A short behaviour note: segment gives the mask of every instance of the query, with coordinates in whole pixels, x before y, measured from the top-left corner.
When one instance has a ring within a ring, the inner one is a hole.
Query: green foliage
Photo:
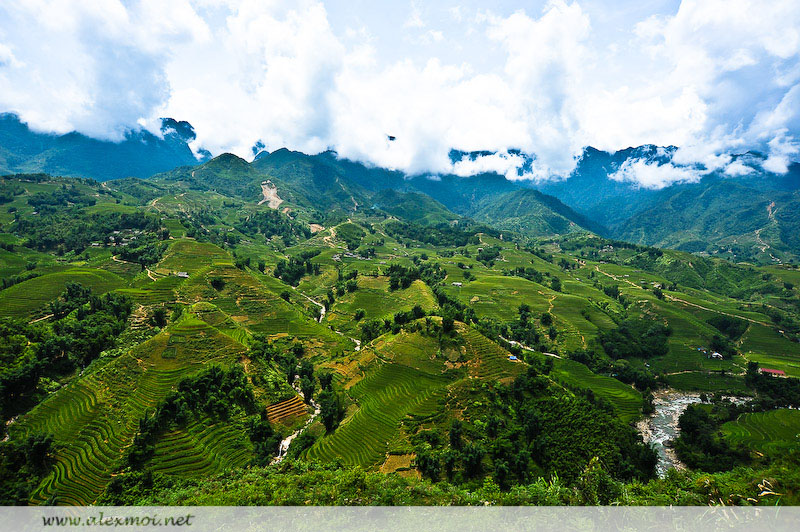
[[[662,323],[646,319],[631,319],[623,322],[616,328],[600,335],[600,341],[606,353],[613,359],[626,358],[649,358],[666,354],[668,350],[667,340],[671,333],[671,329]]]
[[[478,244],[480,241],[476,231],[472,229],[462,229],[457,226],[453,227],[448,224],[441,224],[434,226],[426,226],[396,221],[392,221],[384,224],[388,234],[396,238],[404,238],[436,246],[449,247],[456,247],[465,246],[469,244]]]
[[[271,209],[259,211],[238,222],[234,226],[237,230],[246,235],[250,235],[261,234],[267,239],[277,236],[281,238],[285,246],[289,246],[294,244],[298,241],[307,239],[312,235],[309,228],[296,222],[280,211]]]
[[[135,469],[141,469],[153,454],[155,441],[160,434],[174,426],[184,426],[195,416],[202,414],[218,419],[229,419],[234,408],[240,408],[249,413],[253,411],[256,405],[254,395],[241,368],[237,365],[227,371],[215,366],[195,376],[184,379],[178,385],[176,391],[168,395],[156,408],[152,415],[146,415],[139,422],[139,428],[126,457],[126,464]],[[263,462],[276,453],[280,437],[276,439],[263,412],[260,417],[250,423],[250,435],[257,448],[257,461]]]
[[[36,434],[28,436],[24,441],[0,441],[0,504],[5,506],[14,505],[25,505],[31,493],[46,474],[52,464],[53,438],[49,435]]]

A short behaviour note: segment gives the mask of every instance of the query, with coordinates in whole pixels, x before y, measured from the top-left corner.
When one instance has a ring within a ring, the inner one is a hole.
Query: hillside
[[[613,233],[620,239],[650,245],[723,255],[735,260],[757,260],[763,262],[777,262],[796,258],[799,250],[800,221],[797,216],[800,197],[798,192],[758,191],[729,180],[710,179],[697,184],[663,189],[654,197],[652,206],[633,216],[615,228]]]
[[[453,213],[437,201],[424,194],[416,192],[410,192],[404,193],[385,188],[371,197],[372,207],[385,211],[402,219],[427,225],[433,225],[455,221],[460,217]]]
[[[261,182],[265,176],[244,160],[232,154],[227,153],[216,157],[198,166],[185,166],[163,173],[152,176],[150,180],[156,183],[177,183],[190,190],[201,191],[214,191],[222,194],[252,201],[261,197]]]
[[[489,224],[498,229],[506,230],[529,236],[546,236],[564,234],[580,230],[590,230],[603,235],[606,230],[568,207],[555,198],[531,189],[524,189],[484,199],[479,204],[473,216],[477,220]]]
[[[345,170],[290,152],[274,152],[258,168],[230,154],[146,180],[128,179],[105,183],[37,174],[2,177],[0,223],[0,334],[5,343],[2,412],[7,429],[0,465],[3,503],[78,504],[140,500],[143,478],[156,479],[159,486],[224,486],[248,467],[265,468],[261,482],[274,482],[273,472],[333,463],[430,489],[429,481],[447,481],[435,500],[470,501],[485,483],[496,483],[498,503],[531,488],[557,477],[573,495],[589,470],[651,503],[668,487],[653,480],[657,456],[633,426],[649,408],[652,391],[737,393],[758,399],[747,406],[754,412],[797,403],[790,391],[779,395],[754,377],[750,364],[785,372],[787,386],[800,377],[799,273],[790,266],[753,266],[603,238],[580,228],[584,220],[552,197],[527,189],[484,199],[471,222],[420,191],[370,190],[350,182]],[[356,194],[364,204],[339,216],[325,214],[309,199],[346,206]],[[262,181],[270,179],[289,209],[258,202]],[[784,431],[773,431],[779,442],[735,436],[735,440],[759,449],[786,446]],[[754,454],[730,463],[730,467],[778,468]],[[268,465],[284,450],[296,466]],[[329,480],[340,477],[338,466],[321,465]],[[687,503],[707,502],[702,492],[686,498]],[[225,500],[218,490],[206,500]],[[288,450],[278,447],[293,434]]]
[[[183,165],[193,165],[199,162],[187,144],[195,138],[194,129],[187,123],[163,118],[160,132],[162,136],[157,136],[145,130],[128,132],[122,142],[113,142],[94,139],[75,132],[62,135],[39,133],[31,130],[13,114],[1,114],[0,119],[0,174],[42,172],[56,175],[88,177],[102,181],[130,177],[145,177]],[[210,154],[201,151],[200,160],[208,158]]]

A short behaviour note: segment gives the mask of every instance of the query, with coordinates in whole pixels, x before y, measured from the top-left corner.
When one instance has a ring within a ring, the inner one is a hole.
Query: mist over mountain
[[[194,128],[187,122],[166,118],[161,120],[160,137],[144,129],[131,130],[121,142],[98,140],[76,132],[60,135],[41,133],[32,130],[13,113],[0,114],[0,173],[33,173],[40,172],[66,176],[89,177],[102,181],[127,177],[144,177],[183,165],[193,165],[211,158],[209,152],[201,150],[197,157],[188,146],[195,138]]]
[[[376,207],[424,223],[444,223],[467,217],[500,229],[530,236],[562,234],[580,230],[637,243],[729,257],[734,260],[777,262],[791,260],[800,253],[798,209],[800,184],[800,164],[790,163],[785,174],[765,170],[767,156],[754,152],[727,155],[724,170],[711,171],[697,164],[679,164],[677,147],[640,146],[609,152],[587,147],[578,159],[575,170],[566,177],[532,178],[537,156],[513,148],[502,152],[450,150],[449,157],[455,171],[475,170],[474,175],[426,174],[412,175],[339,157],[333,150],[311,155],[283,148],[272,152],[257,149],[252,163],[230,153],[211,158],[202,148],[196,157],[189,145],[195,140],[194,128],[187,122],[163,118],[159,136],[142,129],[130,132],[122,142],[100,141],[75,132],[61,136],[34,132],[12,114],[0,115],[0,171],[4,173],[43,173],[94,178],[100,181],[130,177],[154,177],[155,181],[180,183],[193,189],[214,191],[248,201],[262,200],[262,183],[269,178],[282,200],[311,209],[338,209],[344,212]],[[506,163],[513,168],[502,175],[498,170]]]

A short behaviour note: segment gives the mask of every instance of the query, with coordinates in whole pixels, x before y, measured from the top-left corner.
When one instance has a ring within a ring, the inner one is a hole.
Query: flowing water
[[[681,469],[685,466],[680,461],[670,443],[678,434],[678,418],[690,404],[700,402],[699,394],[667,390],[655,392],[653,402],[655,409],[654,414],[641,420],[637,425],[645,441],[652,444],[658,454],[657,475],[663,478],[668,470],[672,468]]]

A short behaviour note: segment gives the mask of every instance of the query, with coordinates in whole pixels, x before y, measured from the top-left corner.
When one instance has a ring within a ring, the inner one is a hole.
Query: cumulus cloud
[[[739,176],[755,167],[729,155],[755,149],[767,155],[759,164],[767,171],[783,172],[800,151],[800,3],[790,0],[762,3],[746,0],[683,0],[676,10],[643,17],[637,13],[612,26],[579,1],[551,0],[539,11],[476,11],[449,0],[436,8],[411,2],[393,12],[395,37],[386,42],[384,22],[367,12],[338,29],[330,18],[335,6],[315,0],[244,0],[240,1],[178,0],[172,2],[107,0],[101,9],[90,0],[17,0],[0,4],[0,111],[15,111],[35,129],[59,132],[77,130],[93,136],[117,140],[140,123],[153,129],[162,115],[192,122],[198,135],[192,147],[249,156],[257,142],[270,151],[284,146],[312,153],[332,148],[342,156],[413,173],[474,173],[494,170],[511,178],[567,177],[586,145],[610,151],[645,144],[679,147],[669,163],[640,160],[619,169],[614,178],[656,188],[672,182],[694,180],[711,170]],[[452,164],[450,150],[498,152]],[[512,148],[535,156],[532,160],[508,152]],[[616,4],[611,2],[601,9],[613,13]]]
[[[19,113],[33,128],[61,133],[78,130],[92,136],[118,140],[141,119],[150,119],[154,110],[170,97],[165,66],[172,46],[188,39],[197,40],[205,36],[205,23],[187,2],[140,2],[129,6],[114,0],[109,0],[99,9],[97,3],[89,1],[66,2],[62,1],[29,0],[5,2],[0,6],[0,51],[8,59],[0,62],[0,109]]]
[[[671,163],[662,164],[641,159],[627,159],[617,171],[609,175],[610,179],[622,182],[630,182],[647,189],[659,189],[671,184],[696,182],[701,178],[702,174],[696,170],[686,167],[675,166]]]

